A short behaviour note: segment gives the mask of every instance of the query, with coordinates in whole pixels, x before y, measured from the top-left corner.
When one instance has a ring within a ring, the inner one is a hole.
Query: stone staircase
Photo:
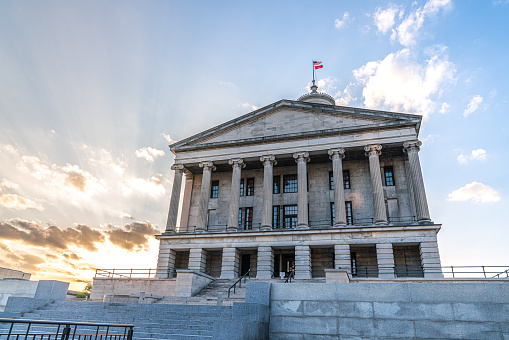
[[[134,324],[134,339],[213,339],[214,322],[232,320],[232,307],[226,306],[195,306],[185,305],[116,303],[57,301],[35,310],[15,317],[24,319],[85,322]],[[34,332],[42,332],[50,326],[34,325],[30,328]]]

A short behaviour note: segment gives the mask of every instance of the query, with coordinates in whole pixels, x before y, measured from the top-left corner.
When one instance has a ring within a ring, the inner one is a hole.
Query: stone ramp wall
[[[265,295],[270,294],[270,338],[274,340],[279,339],[396,339],[509,339],[509,281],[480,283],[343,283],[331,284],[271,284],[270,291],[266,288],[247,285],[246,301],[269,299]]]

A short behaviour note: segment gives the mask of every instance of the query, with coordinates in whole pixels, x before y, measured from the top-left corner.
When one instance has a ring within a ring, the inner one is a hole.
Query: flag
[[[318,69],[323,68],[322,62],[320,61],[313,61],[314,69]]]

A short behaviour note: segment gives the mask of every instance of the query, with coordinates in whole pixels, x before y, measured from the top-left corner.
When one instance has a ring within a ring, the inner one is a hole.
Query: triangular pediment
[[[236,142],[248,142],[252,140],[268,140],[290,138],[296,138],[327,133],[345,133],[352,131],[372,130],[378,128],[396,128],[403,125],[417,125],[417,130],[421,120],[420,116],[408,114],[379,111],[295,101],[283,100],[260,109],[176,143],[170,147],[175,150],[184,147],[229,144]]]

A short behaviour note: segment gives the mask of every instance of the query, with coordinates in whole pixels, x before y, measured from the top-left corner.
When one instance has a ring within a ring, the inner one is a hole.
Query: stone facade
[[[166,231],[158,237],[160,244],[157,277],[169,278],[177,268],[184,269],[187,258],[187,268],[225,279],[235,278],[249,271],[258,278],[268,279],[272,277],[294,275],[298,280],[324,276],[327,269],[346,269],[352,276],[389,278],[414,276],[442,277],[436,236],[441,226],[431,221],[418,154],[421,143],[418,139],[421,117],[415,115],[335,106],[328,95],[319,93],[314,86],[312,92],[296,101],[282,100],[169,146],[175,155],[175,175]],[[183,201],[178,200],[184,190]]]

